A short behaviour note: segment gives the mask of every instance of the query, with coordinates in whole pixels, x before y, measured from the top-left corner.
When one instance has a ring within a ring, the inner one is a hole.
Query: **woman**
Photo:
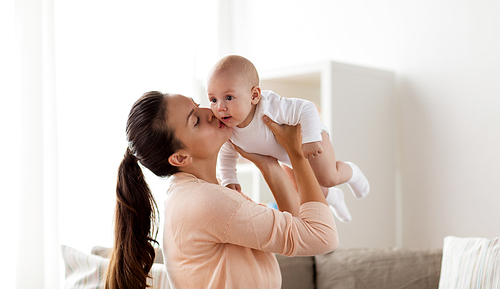
[[[117,202],[115,215],[115,244],[106,280],[106,288],[145,288],[148,273],[153,263],[155,253],[152,245],[156,205],[137,161],[160,177],[172,176],[172,183],[165,206],[165,218],[163,242],[164,258],[170,283],[173,288],[281,288],[281,277],[277,261],[273,252],[289,256],[322,254],[333,250],[338,246],[338,240],[334,220],[308,161],[303,156],[300,143],[300,127],[280,126],[264,118],[280,144],[284,146],[290,157],[297,178],[298,194],[278,162],[273,158],[239,152],[255,163],[261,171],[276,199],[279,211],[255,203],[243,194],[219,185],[216,176],[217,155],[220,148],[229,138],[232,131],[214,117],[209,108],[201,108],[188,97],[150,92],[144,95],[135,103],[130,112],[126,130],[129,144],[119,169],[117,188]]]

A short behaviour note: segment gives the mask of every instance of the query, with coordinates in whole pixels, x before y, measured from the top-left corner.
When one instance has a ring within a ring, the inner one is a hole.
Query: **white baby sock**
[[[352,168],[353,173],[351,178],[347,183],[354,195],[358,198],[362,198],[364,197],[369,193],[370,187],[369,183],[367,179],[359,168],[354,164],[350,162],[344,162],[347,164]]]
[[[327,202],[329,205],[331,210],[336,217],[342,222],[349,222],[353,219],[352,218],[346,205],[344,199],[344,195],[342,190],[338,188],[334,187],[332,187],[328,189],[328,194],[326,197]]]

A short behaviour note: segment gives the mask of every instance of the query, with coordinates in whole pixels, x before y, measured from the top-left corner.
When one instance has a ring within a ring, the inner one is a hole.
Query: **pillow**
[[[61,245],[62,255],[65,267],[65,283],[64,288],[67,289],[79,288],[84,289],[104,289],[105,272],[109,263],[109,259],[94,255],[88,255],[68,246]],[[170,287],[164,265],[154,263],[150,272],[152,279],[148,277],[148,284],[156,289],[169,289]]]
[[[109,256],[111,253],[111,248],[99,246],[94,246],[91,250],[91,254],[100,256],[104,258],[109,258]],[[159,248],[155,248],[155,258],[154,263],[159,263],[163,264],[164,263],[163,260],[162,250]]]
[[[439,289],[456,288],[500,288],[500,237],[490,240],[482,238],[464,238],[449,236],[444,239],[443,252]]]

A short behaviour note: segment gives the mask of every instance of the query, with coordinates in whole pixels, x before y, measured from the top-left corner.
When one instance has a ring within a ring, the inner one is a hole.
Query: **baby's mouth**
[[[223,117],[220,119],[224,122],[225,122],[229,121],[231,117],[229,116],[225,117]]]

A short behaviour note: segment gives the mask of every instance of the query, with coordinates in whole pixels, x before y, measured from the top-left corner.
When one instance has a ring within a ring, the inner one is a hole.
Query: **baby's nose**
[[[221,103],[223,102],[219,102],[218,107],[218,111],[226,111],[226,108],[224,104]]]

